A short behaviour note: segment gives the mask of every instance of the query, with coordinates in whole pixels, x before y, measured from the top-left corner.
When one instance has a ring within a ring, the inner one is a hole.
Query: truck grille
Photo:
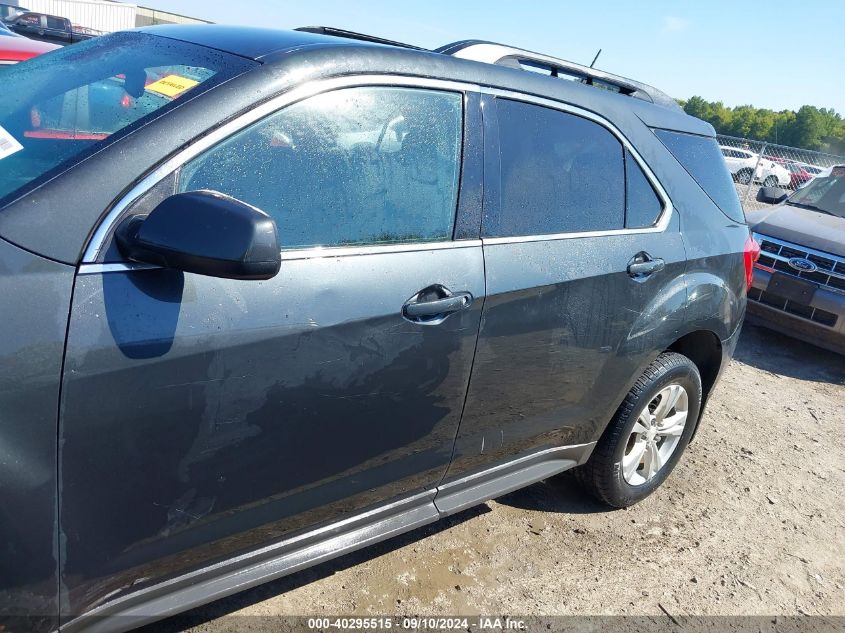
[[[845,293],[845,258],[800,246],[795,244],[755,233],[754,238],[761,246],[761,255],[756,265],[771,270],[775,270],[786,274],[813,282],[838,292]],[[817,270],[812,272],[800,272],[789,265],[789,259],[799,258],[808,260],[817,266]]]
[[[845,293],[845,258],[804,247],[788,242],[755,233],[753,238],[761,245],[761,255],[756,266],[810,281],[834,291]],[[753,288],[748,293],[749,299],[828,327],[834,327],[838,319],[836,314],[790,301],[773,293]],[[789,259],[800,258],[813,262],[817,267],[816,272],[799,271],[789,265]]]

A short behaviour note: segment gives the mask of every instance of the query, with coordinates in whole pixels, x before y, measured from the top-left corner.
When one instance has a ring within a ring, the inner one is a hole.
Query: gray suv
[[[170,26],[113,34],[47,54],[7,70],[0,98],[0,557],[0,611],[12,630],[118,630],[139,625],[246,588],[425,524],[573,467],[586,490],[612,507],[626,507],[649,495],[668,477],[696,430],[705,404],[737,343],[756,251],[711,126],[684,114],[671,98],[646,85],[536,53],[485,42],[464,40],[433,52],[323,27],[291,32],[212,26]]]
[[[780,201],[778,205],[748,212],[748,221],[762,250],[761,256],[755,265],[753,287],[750,291],[749,317],[763,326],[845,355],[845,164],[827,168],[804,187]],[[777,196],[783,192],[776,189],[772,193]]]

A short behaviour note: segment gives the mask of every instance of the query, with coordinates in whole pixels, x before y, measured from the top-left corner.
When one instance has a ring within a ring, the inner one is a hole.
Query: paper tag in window
[[[0,160],[1,160],[23,149],[23,146],[10,134],[0,125]]]
[[[151,91],[170,97],[174,98],[196,85],[200,82],[180,76],[179,75],[171,74],[150,84],[145,87],[146,90]]]

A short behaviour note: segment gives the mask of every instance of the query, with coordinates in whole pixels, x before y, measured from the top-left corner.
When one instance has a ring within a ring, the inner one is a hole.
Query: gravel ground
[[[250,631],[276,630],[286,615],[448,615],[461,614],[566,615],[581,614],[676,615],[845,615],[845,531],[842,490],[845,485],[845,358],[747,324],[735,358],[717,388],[696,438],[670,479],[654,495],[630,509],[609,512],[586,497],[568,474],[543,482],[403,536],[195,610],[178,620],[166,621],[154,628],[215,633],[243,628],[243,615],[277,616],[250,619]]]

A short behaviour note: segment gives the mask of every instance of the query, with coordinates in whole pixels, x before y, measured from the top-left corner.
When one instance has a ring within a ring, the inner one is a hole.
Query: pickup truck
[[[69,19],[35,12],[27,12],[19,15],[7,24],[9,29],[19,34],[32,39],[65,45],[92,38],[100,34],[90,29],[85,29],[72,25]]]

